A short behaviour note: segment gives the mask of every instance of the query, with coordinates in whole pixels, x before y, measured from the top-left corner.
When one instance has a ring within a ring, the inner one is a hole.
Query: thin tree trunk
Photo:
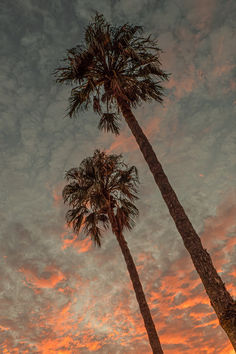
[[[234,300],[226,289],[224,284],[213,265],[210,255],[203,247],[200,238],[193,227],[168,180],[158,159],[151,145],[143,132],[131,110],[129,104],[121,98],[117,98],[117,101],[123,115],[131,131],[134,136],[145,159],[161,192],[163,198],[167,206],[176,226],[191,257],[194,265],[200,277],[214,309],[218,317],[220,324],[228,336],[235,350],[236,350],[236,301]]]
[[[108,213],[110,221],[112,226],[112,230],[116,237],[121,249],[124,258],[126,263],[127,267],[133,286],[140,310],[149,339],[150,345],[154,354],[163,354],[163,350],[162,350],[159,338],[156,331],[155,325],[151,316],[150,310],[148,306],[139,276],[134,262],[130,252],[126,241],[119,227],[118,223],[114,214],[111,208]]]

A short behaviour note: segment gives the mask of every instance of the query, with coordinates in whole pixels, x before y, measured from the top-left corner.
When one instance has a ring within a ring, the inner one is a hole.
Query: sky
[[[52,73],[64,56],[66,50],[80,43],[84,29],[97,10],[114,24],[132,23],[144,26],[145,34],[153,33],[163,51],[161,55],[162,69],[171,74],[169,82],[165,84],[166,91],[163,105],[154,102],[142,105],[133,112],[149,139],[171,183],[229,291],[235,298],[236,256],[235,220],[236,204],[235,175],[236,45],[236,0],[100,0],[96,2],[91,0],[2,0],[0,19],[1,32],[0,153],[0,221],[0,353],[115,353],[151,353],[143,323],[122,255],[114,235],[110,232],[104,234],[102,248],[95,248],[89,239],[79,241],[65,223],[64,217],[66,210],[61,195],[65,182],[65,171],[80,164],[81,160],[92,155],[95,148],[123,155],[126,162],[138,168],[140,178],[139,199],[137,203],[140,213],[134,229],[125,235],[136,264],[165,354],[206,354],[231,354],[233,350],[218,322],[192,263],[151,175],[131,134],[124,122],[119,137],[97,130],[98,118],[91,110],[72,120],[65,116],[70,88],[56,86]]]

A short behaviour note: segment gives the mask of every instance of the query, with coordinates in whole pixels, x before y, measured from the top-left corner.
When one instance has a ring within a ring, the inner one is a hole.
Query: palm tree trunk
[[[148,306],[139,276],[134,262],[130,252],[126,241],[120,229],[117,221],[115,216],[113,212],[110,207],[110,209],[108,213],[111,225],[112,225],[112,230],[116,237],[119,244],[126,263],[127,267],[133,286],[137,300],[139,305],[140,311],[144,321],[145,326],[149,339],[150,345],[154,354],[164,354],[156,331],[155,325],[151,316],[150,310]]]
[[[228,336],[235,350],[236,350],[236,302],[227,291],[223,282],[213,265],[210,255],[203,247],[200,238],[193,227],[167,178],[160,163],[157,158],[153,149],[147,138],[143,132],[131,110],[129,104],[123,99],[117,96],[117,101],[123,115],[132,133],[133,134],[158,186],[176,226],[183,240],[184,244],[190,255],[194,265],[201,279],[211,303],[218,317],[221,326]]]

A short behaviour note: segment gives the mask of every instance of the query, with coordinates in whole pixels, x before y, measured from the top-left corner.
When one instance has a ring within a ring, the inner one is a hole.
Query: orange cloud
[[[128,353],[151,353],[147,339],[147,335],[134,293],[127,274],[127,279],[121,287],[121,292],[116,293],[117,297],[113,298],[109,294],[102,300],[96,292],[96,282],[84,279],[77,279],[70,292],[70,300],[61,307],[56,302],[44,309],[35,326],[44,330],[48,335],[37,344],[37,351],[44,354],[56,352],[60,353],[93,352],[111,352],[118,349]],[[166,271],[161,270],[151,252],[141,252],[135,258],[144,289],[165,354],[192,353],[232,354],[232,350],[227,338],[220,327],[200,280],[195,271],[188,254],[171,263]],[[203,239],[207,238],[210,253],[214,255],[215,259],[220,259],[221,267],[226,263],[226,257],[221,257],[227,247],[232,250],[231,238],[226,237],[232,229],[234,208],[231,198],[227,197],[225,201],[218,206],[216,216],[206,219]],[[60,289],[57,285],[66,277],[61,271],[48,266],[40,276],[36,272],[25,267],[22,271],[28,283],[39,288],[57,288],[59,297],[66,294],[66,289]],[[65,231],[62,235],[62,248],[73,247],[79,252],[88,252],[91,247],[91,242],[88,238],[79,242],[73,234],[71,240],[66,239],[68,229],[65,225]],[[235,268],[231,266],[228,272],[229,281],[228,286],[231,292],[235,275]],[[224,242],[223,249],[218,250],[214,235]],[[87,297],[87,291],[94,292],[95,296]],[[7,345],[5,349],[11,347]]]
[[[69,239],[67,238],[68,234],[70,231],[66,231],[61,234],[62,248],[62,250],[64,250],[69,247],[73,247],[79,253],[84,253],[89,251],[92,247],[92,240],[88,238],[87,238],[83,240],[79,240],[77,235],[75,234],[70,234],[70,238]],[[65,229],[69,230],[69,227],[66,225],[65,224]]]
[[[138,146],[133,136],[127,136],[123,133],[121,133],[117,138],[116,136],[115,140],[111,145],[106,151],[107,153],[111,153],[116,151],[119,150],[119,153],[122,153],[130,151],[134,151],[138,149]]]
[[[228,239],[227,237],[230,232],[235,225],[236,206],[234,202],[234,192],[232,191],[224,200],[218,207],[216,211],[216,215],[208,218],[205,220],[205,224],[204,231],[201,236],[204,244],[207,248],[211,249],[217,245],[220,241],[224,240],[228,243],[233,246],[235,243],[235,239]]]
[[[54,267],[48,266],[42,274],[42,276],[38,277],[33,270],[25,268],[21,268],[20,270],[24,275],[26,279],[27,282],[31,284],[37,288],[53,288],[60,282],[65,279],[65,277],[63,273],[59,270]]]
[[[126,130],[126,132],[121,132],[119,136],[117,137],[116,137],[114,141],[106,151],[109,153],[116,151],[123,152],[128,152],[135,151],[139,149],[138,145],[134,137],[130,131],[131,130]],[[157,117],[152,117],[154,118],[149,118],[148,122],[146,123],[144,127],[143,128],[143,124],[139,122],[144,132],[148,139],[151,139],[154,135],[160,131],[160,119]]]

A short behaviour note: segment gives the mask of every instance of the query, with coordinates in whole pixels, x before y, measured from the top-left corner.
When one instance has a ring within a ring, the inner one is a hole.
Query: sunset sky
[[[154,102],[142,105],[134,112],[150,141],[191,221],[198,232],[228,290],[235,297],[236,259],[235,217],[236,212],[235,165],[236,57],[236,0],[2,0],[0,17],[1,35],[1,61],[0,188],[0,353],[66,353],[97,353],[132,354],[151,353],[146,333],[123,258],[115,237],[111,232],[104,233],[102,249],[95,248],[90,240],[78,241],[70,229],[66,227],[64,217],[66,210],[61,197],[66,170],[79,165],[82,159],[93,154],[95,147],[114,153],[122,153],[126,162],[137,166],[141,184],[137,206],[140,211],[136,227],[125,235],[134,258],[165,354],[232,354],[233,350],[215,315],[188,254],[141,154],[127,126],[123,122],[120,137],[97,130],[98,118],[92,110],[81,114],[75,119],[65,117],[70,88],[55,85],[52,72],[64,56],[66,50],[80,43],[84,29],[96,11],[103,13],[108,21],[118,25],[128,22],[144,26],[145,34],[152,33],[162,50],[161,60],[163,69],[171,74],[169,82],[165,84],[166,94],[163,105]]]

